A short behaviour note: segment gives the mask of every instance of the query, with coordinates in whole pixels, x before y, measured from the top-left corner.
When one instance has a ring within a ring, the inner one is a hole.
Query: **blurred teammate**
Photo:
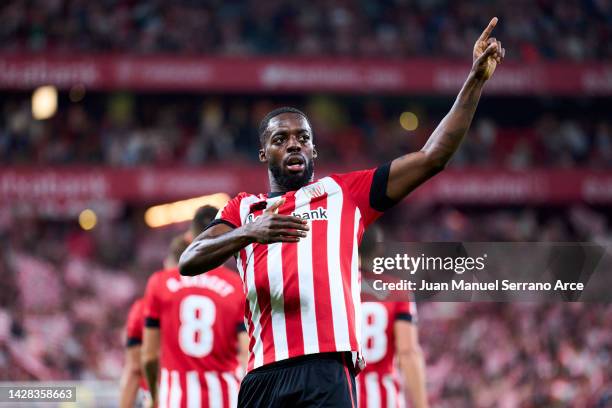
[[[362,343],[367,365],[358,379],[357,384],[359,408],[404,407],[405,396],[401,386],[401,382],[407,390],[413,408],[428,408],[425,384],[425,364],[422,351],[419,344],[416,323],[416,304],[408,301],[380,301],[364,295],[362,299]],[[382,230],[375,224],[364,234],[360,248],[362,271],[365,279],[370,271],[365,269],[372,265],[372,259],[381,254],[376,254],[376,243],[382,241]],[[401,378],[397,374],[396,362],[400,368]],[[379,279],[381,275],[375,275]]]
[[[138,298],[132,305],[129,312],[126,327],[126,343],[125,362],[120,382],[120,408],[133,408],[139,399],[144,407],[147,405],[147,400],[148,388],[142,372],[140,363],[144,321],[143,308],[143,298]],[[138,398],[140,394],[143,398]]]
[[[248,338],[244,328],[244,299],[239,275],[223,267],[217,268],[205,276],[192,278],[180,276],[176,266],[179,256],[188,245],[183,234],[172,241],[171,256],[165,270],[154,273],[148,281],[145,297],[145,324],[142,363],[153,398],[160,408],[205,407],[235,407],[238,394],[239,382],[243,372],[240,363],[245,364],[248,344]],[[217,211],[214,207],[203,207],[197,214],[204,213],[210,222]]]
[[[193,276],[212,270],[236,253],[248,303],[246,311],[250,339],[248,373],[241,384],[239,400],[242,407],[280,406],[285,405],[355,407],[355,376],[362,365],[360,340],[361,310],[357,246],[364,229],[386,210],[428,179],[443,169],[459,146],[469,127],[484,85],[503,58],[501,44],[488,36],[498,21],[494,18],[474,45],[472,69],[452,108],[433,133],[421,151],[407,154],[375,169],[334,175],[313,181],[313,162],[317,155],[313,142],[313,131],[305,114],[295,108],[281,108],[266,114],[260,125],[260,161],[267,164],[270,187],[268,194],[241,193],[230,201],[219,214],[216,222],[195,240],[181,257],[181,274]]]

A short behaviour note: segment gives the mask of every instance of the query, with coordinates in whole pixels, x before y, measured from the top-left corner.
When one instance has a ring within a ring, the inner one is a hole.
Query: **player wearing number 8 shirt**
[[[400,293],[382,302],[379,298],[381,294],[374,290],[367,290],[372,286],[369,281],[381,279],[381,275],[372,274],[369,270],[375,257],[384,255],[381,250],[382,246],[376,242],[382,242],[382,230],[376,224],[364,234],[360,248],[361,258],[361,266],[364,282],[362,294],[362,341],[364,354],[368,364],[357,379],[358,403],[359,408],[403,408],[406,397],[404,391],[406,389],[412,408],[428,408],[425,385],[425,362],[418,340],[416,304],[411,300],[411,293]],[[383,275],[384,281],[392,281],[392,277]]]
[[[475,44],[472,69],[452,108],[420,151],[408,153],[376,168],[314,179],[313,163],[318,154],[313,144],[314,133],[307,115],[294,108],[275,109],[264,117],[259,128],[260,147],[259,160],[267,165],[270,190],[265,194],[241,193],[230,201],[207,230],[197,237],[180,257],[180,271],[182,275],[193,276],[212,270],[236,253],[248,306],[245,313],[250,338],[248,372],[241,384],[239,402],[240,407],[316,406],[355,407],[355,377],[359,370],[361,311],[357,246],[364,230],[384,211],[442,169],[458,148],[469,127],[484,85],[503,58],[501,44],[489,36],[498,19],[493,19]]]
[[[209,274],[197,277],[183,277],[175,266],[152,275],[147,285],[144,308],[145,314],[145,339],[143,354],[151,355],[156,350],[155,343],[159,341],[159,379],[154,378],[157,371],[155,365],[145,364],[149,382],[159,385],[151,388],[157,407],[164,408],[219,407],[236,407],[240,380],[243,373],[238,357],[241,337],[245,337],[243,316],[244,300],[240,278],[236,273],[224,267],[215,268]],[[184,236],[178,236],[172,245],[176,259],[187,246]],[[217,209],[212,209],[210,219],[216,214]],[[242,341],[244,349],[247,341]]]

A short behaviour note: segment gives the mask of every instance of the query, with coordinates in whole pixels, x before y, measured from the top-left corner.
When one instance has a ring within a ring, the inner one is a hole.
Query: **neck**
[[[285,193],[289,190],[288,189],[277,182],[277,181],[270,170],[268,170],[269,184],[269,191],[273,193]]]

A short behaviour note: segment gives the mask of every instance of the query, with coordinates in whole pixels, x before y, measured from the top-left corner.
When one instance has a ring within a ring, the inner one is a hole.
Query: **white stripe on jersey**
[[[349,331],[347,313],[346,309],[340,258],[340,244],[342,215],[343,193],[341,189],[333,179],[327,177],[321,180],[328,194],[327,201],[327,211],[328,215],[327,236],[328,273],[329,279],[334,334],[337,351],[347,350],[351,350],[349,335]]]
[[[182,391],[180,377],[178,372],[174,370],[170,372],[171,383],[170,384],[170,395],[169,408],[180,408],[181,406]]]
[[[254,361],[254,367],[260,367],[263,363],[263,345],[261,337],[261,325],[260,320],[261,316],[261,312],[259,308],[255,282],[253,246],[252,244],[245,247],[245,253],[247,260],[247,268],[246,272],[247,280],[247,301],[248,301],[251,313],[251,319],[254,326],[253,335],[255,342],[253,347]]]
[[[306,237],[301,238],[297,245],[298,272],[298,279],[300,294],[300,302],[301,318],[304,347],[304,354],[310,354],[319,352],[316,312],[314,301],[315,297],[312,257],[312,234],[307,232]],[[310,198],[300,188],[295,195],[295,208],[305,212],[310,211]],[[312,229],[312,221],[308,224]]]
[[[187,403],[187,408],[198,408],[202,406],[201,399],[201,386],[199,378],[199,373],[196,371],[190,371],[186,373]]]
[[[226,373],[222,373],[222,376],[227,384],[228,388],[229,408],[237,408],[237,399],[239,391],[239,384],[235,376],[230,373],[224,372]]]
[[[381,400],[379,384],[378,379],[378,375],[376,372],[373,372],[365,374],[365,384],[367,400],[366,401],[366,408],[377,408],[381,406]]]
[[[391,375],[385,375],[382,379],[382,383],[386,391],[387,407],[390,408],[397,408],[398,401],[397,400],[397,391],[393,379]]]
[[[247,327],[250,335],[250,324],[254,325],[252,335],[256,339],[253,347],[254,361],[254,368],[263,365],[263,346],[261,338],[261,326],[260,322],[261,312],[259,308],[257,294],[255,284],[253,244],[244,247],[245,255],[246,271],[242,271],[243,283],[246,277],[247,284],[246,291],[246,295],[251,315],[251,321]],[[241,221],[244,223],[250,211],[250,205],[261,200],[256,196],[248,196],[241,200],[240,205],[240,211]],[[242,269],[242,261],[238,259],[237,265]]]
[[[362,323],[361,298],[359,280],[359,273],[360,275],[358,256],[358,237],[359,223],[361,219],[361,214],[359,208],[356,208],[355,212],[354,229],[353,236],[354,234],[353,250],[351,266],[351,281],[352,297],[355,313],[354,317],[356,337],[359,352],[361,355],[361,343]]]
[[[267,268],[270,291],[271,316],[272,324],[272,331],[274,344],[275,360],[276,361],[288,358],[287,335],[284,308],[283,283],[282,243],[275,243],[267,245]]]
[[[159,408],[167,408],[168,401],[169,383],[168,385],[169,379],[169,374],[167,369],[163,368],[161,370],[159,389]]]
[[[206,383],[208,394],[208,404],[209,408],[223,408],[223,400],[221,384],[220,380],[215,372],[205,372],[204,375]]]

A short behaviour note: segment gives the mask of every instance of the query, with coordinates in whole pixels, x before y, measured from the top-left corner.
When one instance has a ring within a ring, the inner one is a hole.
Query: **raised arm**
[[[208,271],[221,265],[231,256],[251,243],[299,242],[300,237],[304,237],[309,228],[306,222],[298,217],[276,214],[278,209],[284,202],[283,198],[264,211],[262,215],[258,217],[252,222],[234,229],[224,224],[217,224],[208,229],[198,236],[181,255],[179,262],[179,268],[182,275],[194,276]]]
[[[473,66],[451,109],[433,132],[423,148],[418,152],[408,154],[394,160],[391,164],[387,188],[387,196],[394,201],[400,200],[421,184],[445,168],[447,164],[460,145],[469,128],[480,98],[482,89],[485,83],[492,75],[497,65],[503,61],[505,51],[501,46],[501,42],[489,37],[498,20],[495,16],[490,22],[474,45],[473,54]]]

